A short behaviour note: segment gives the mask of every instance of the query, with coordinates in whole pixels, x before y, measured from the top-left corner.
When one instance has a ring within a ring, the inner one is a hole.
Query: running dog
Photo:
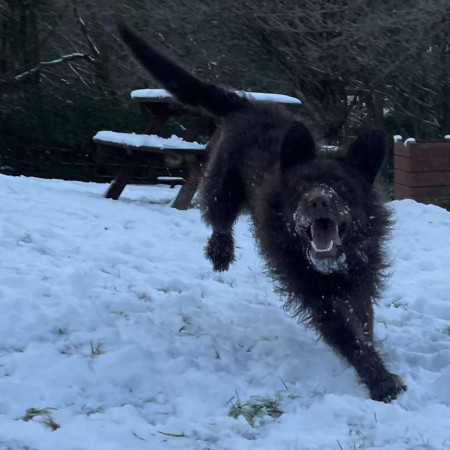
[[[219,134],[209,153],[201,184],[201,207],[204,220],[213,229],[204,253],[217,271],[226,271],[234,259],[233,224],[244,209],[251,214],[255,237],[277,290],[286,297],[285,306],[295,315],[308,321],[334,350],[352,365],[374,400],[389,402],[407,388],[398,376],[388,371],[375,346],[373,334],[374,311],[373,307],[382,286],[383,274],[387,266],[383,246],[390,224],[389,213],[377,196],[373,184],[387,152],[385,132],[374,130],[363,134],[352,143],[345,154],[320,151],[305,121],[282,106],[267,102],[258,102],[196,78],[151,46],[119,20],[118,25],[120,35],[142,65],[179,102],[193,109],[201,110],[216,120]]]

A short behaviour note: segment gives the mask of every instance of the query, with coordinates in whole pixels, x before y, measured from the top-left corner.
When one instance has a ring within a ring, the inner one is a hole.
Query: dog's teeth
[[[319,249],[316,245],[314,241],[311,241],[312,246],[313,248],[317,253],[328,252],[332,250],[334,243],[334,242],[335,241],[331,240],[328,247],[324,249]]]

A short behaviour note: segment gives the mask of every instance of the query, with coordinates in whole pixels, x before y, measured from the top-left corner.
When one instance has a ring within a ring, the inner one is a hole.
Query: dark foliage
[[[135,63],[118,38],[114,21],[115,13],[122,13],[135,26],[204,80],[243,90],[283,93],[301,98],[305,110],[321,124],[322,134],[329,142],[343,147],[368,124],[406,137],[435,138],[448,134],[450,127],[449,47],[450,7],[448,0],[332,2],[328,0],[255,0],[240,2],[217,0],[202,1],[170,0],[159,2],[144,0],[97,2],[85,0],[0,0],[0,127],[6,138],[0,140],[0,172],[67,178],[90,179],[91,174],[104,171],[94,158],[91,137],[101,129],[141,132],[142,126],[125,126],[141,121],[136,107],[132,118],[129,114],[131,89],[152,87],[144,71]],[[389,182],[391,173],[382,176]]]

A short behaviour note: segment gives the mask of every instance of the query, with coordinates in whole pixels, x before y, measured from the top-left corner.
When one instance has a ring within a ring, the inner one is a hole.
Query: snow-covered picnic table
[[[143,102],[169,102],[174,100],[172,96],[166,89],[139,89],[131,92],[131,98],[136,101]],[[268,101],[287,104],[300,105],[301,101],[296,98],[282,94],[270,93],[265,93],[242,91],[234,91],[240,96],[249,98],[256,101]]]
[[[212,118],[188,109],[176,102],[170,93],[163,89],[139,89],[131,92],[131,99],[139,103],[143,114],[149,118],[143,134],[100,131],[92,138],[97,145],[99,153],[104,156],[114,156],[119,155],[123,158],[121,166],[105,195],[107,198],[118,199],[126,186],[132,181],[145,155],[150,153],[163,154],[166,167],[171,175],[170,169],[182,169],[187,171],[187,179],[171,176],[169,181],[164,177],[158,177],[159,182],[173,184],[179,183],[183,185],[172,206],[178,209],[187,209],[198,187],[202,164],[208,150],[218,139],[220,132]],[[267,101],[298,106],[302,103],[296,98],[281,94],[263,93],[256,93],[241,91],[236,91],[238,95],[244,96],[256,101]],[[187,115],[190,120],[179,137],[174,135],[169,138],[160,137],[164,128],[171,118]],[[209,140],[207,144],[202,144],[197,141],[206,136]]]

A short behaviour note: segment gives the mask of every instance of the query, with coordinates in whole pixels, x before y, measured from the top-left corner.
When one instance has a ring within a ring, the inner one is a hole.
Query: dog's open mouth
[[[338,248],[342,243],[341,239],[345,232],[346,225],[344,222],[340,224],[330,218],[319,218],[317,219],[313,219],[310,224],[306,229],[306,234],[310,242],[310,251],[314,257],[320,259],[337,257]]]

